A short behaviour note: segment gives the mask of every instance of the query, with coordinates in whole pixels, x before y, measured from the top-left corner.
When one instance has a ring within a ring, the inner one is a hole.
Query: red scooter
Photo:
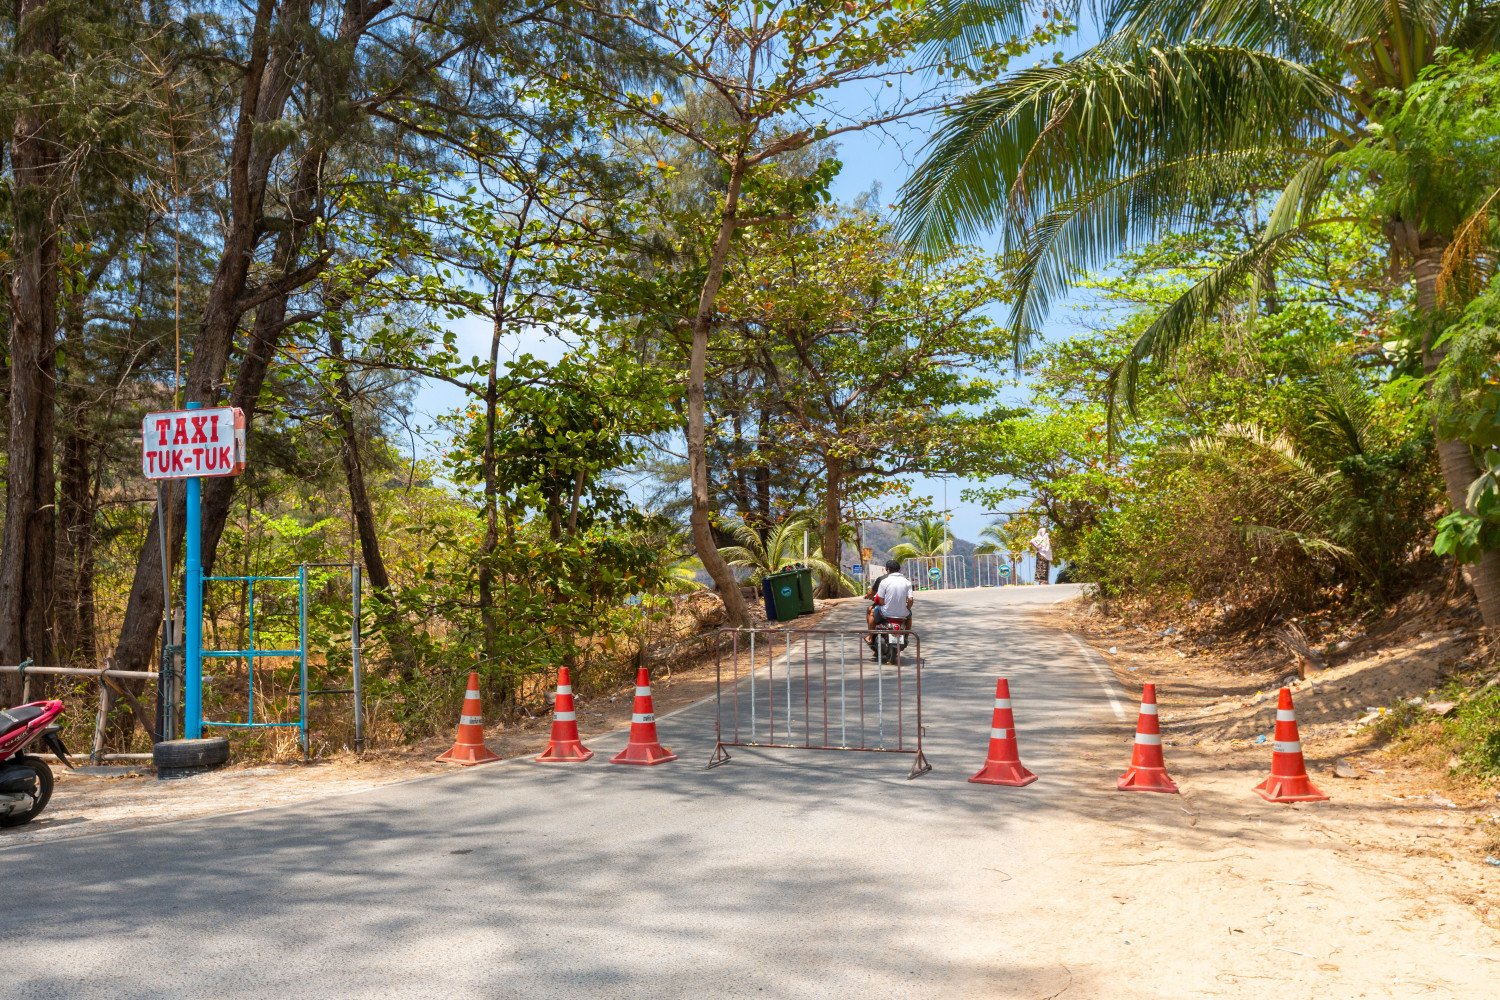
[[[61,740],[58,727],[51,724],[63,711],[63,703],[57,699],[30,703],[0,712],[0,828],[25,825],[42,812],[51,796],[54,784],[52,772],[42,759],[21,752],[38,739],[69,768],[73,767]]]

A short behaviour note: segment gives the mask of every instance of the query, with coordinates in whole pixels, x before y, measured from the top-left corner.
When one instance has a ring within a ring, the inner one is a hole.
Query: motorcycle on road
[[[73,767],[61,739],[59,727],[51,724],[63,711],[63,703],[58,700],[32,702],[0,712],[0,827],[15,827],[28,823],[43,811],[51,796],[54,784],[52,772],[46,762],[22,751],[38,741],[68,767]]]

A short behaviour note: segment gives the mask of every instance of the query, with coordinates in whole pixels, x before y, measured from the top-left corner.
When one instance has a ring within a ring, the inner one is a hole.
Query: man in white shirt
[[[886,620],[904,622],[910,617],[913,600],[911,582],[902,574],[900,562],[892,558],[886,562],[887,574],[880,580],[876,589],[874,618],[877,625]]]

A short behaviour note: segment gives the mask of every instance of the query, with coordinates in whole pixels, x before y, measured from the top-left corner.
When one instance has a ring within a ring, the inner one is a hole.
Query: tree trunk
[[[78,377],[79,372],[58,370],[58,380],[62,423],[59,465],[56,620],[57,654],[61,663],[96,667],[97,649],[94,594],[97,455],[94,442],[97,431],[90,423],[91,406],[86,382]],[[79,282],[67,292],[62,310],[63,357],[77,360],[84,355],[85,332],[84,303],[92,281]]]
[[[58,575],[62,585],[57,607],[59,656],[63,661],[83,666],[95,666],[97,655],[94,588],[95,564],[95,514],[93,470],[94,457],[88,429],[82,425],[84,414],[79,406],[64,437],[60,461],[59,520],[60,571]]]
[[[755,494],[755,507],[761,532],[771,523],[771,469],[769,463],[764,463],[754,468]],[[758,454],[768,437],[770,424],[770,411],[763,406],[758,415],[756,449]]]
[[[1437,284],[1444,245],[1424,241],[1413,267],[1418,311],[1428,324],[1423,336],[1423,368],[1429,376],[1437,369],[1446,355],[1446,350],[1434,344],[1441,332]],[[1469,444],[1462,441],[1444,438],[1438,431],[1439,425],[1435,414],[1433,423],[1440,465],[1448,497],[1454,511],[1468,511],[1467,494],[1470,486],[1480,473]],[[1479,563],[1463,566],[1463,573],[1473,590],[1485,627],[1500,630],[1500,549],[1484,552]]]
[[[821,547],[823,559],[835,567],[842,567],[841,515],[843,480],[843,462],[839,459],[830,457],[826,460],[825,469],[826,475]],[[840,580],[836,577],[823,582],[823,597],[836,597],[844,595],[844,588]]]
[[[364,567],[374,590],[382,598],[387,597],[390,589],[389,575],[383,560],[377,528],[360,457],[358,435],[353,413],[353,395],[345,363],[343,339],[335,324],[329,324],[330,352],[338,366],[333,385],[336,418],[340,433],[340,452]]]
[[[499,548],[499,504],[498,471],[495,438],[498,428],[499,376],[498,372],[500,349],[505,332],[510,288],[524,239],[527,222],[537,196],[535,189],[528,188],[517,217],[516,229],[503,270],[495,284],[491,301],[492,334],[485,388],[485,433],[481,456],[485,529],[481,544],[477,584],[483,646],[486,659],[496,660],[501,656],[500,625],[494,594],[494,560]]]
[[[16,117],[11,139],[11,200],[13,212],[9,346],[11,372],[6,482],[6,519],[0,557],[0,662],[13,665],[28,658],[49,665],[53,654],[52,612],[55,540],[55,484],[53,464],[54,397],[59,259],[56,178],[58,152],[49,115],[41,103],[24,104]],[[56,15],[47,0],[16,0],[14,54],[17,59],[59,55],[60,40]],[[0,676],[0,700],[9,703],[19,698],[20,681],[13,675]]]
[[[691,490],[691,508],[690,521],[696,552],[724,601],[728,623],[736,628],[749,624],[746,605],[732,570],[718,552],[710,519],[711,512],[708,473],[705,388],[710,326],[736,224],[737,203],[746,167],[742,158],[737,157],[731,169],[720,225],[713,246],[693,325],[688,386],[688,424],[686,430]]]

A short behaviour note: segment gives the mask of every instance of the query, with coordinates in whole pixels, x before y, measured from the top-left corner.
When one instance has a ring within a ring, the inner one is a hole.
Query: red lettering
[[[220,415],[216,413],[211,416],[211,432],[209,440],[214,443],[219,442],[219,425]]]
[[[179,418],[175,419],[174,433],[172,441],[172,445],[186,444],[190,443],[187,428],[188,424],[186,418]]]
[[[176,472],[184,471],[185,467],[183,459],[185,458],[181,452],[174,451],[169,454],[171,471]]]
[[[219,450],[210,448],[199,450],[204,459],[204,466],[210,470],[216,470],[219,465],[218,460]]]
[[[224,446],[219,449],[220,460],[222,467],[227,470],[231,469],[233,464],[231,455],[232,449],[230,446]]]
[[[156,456],[154,452],[146,451],[144,455],[145,466],[148,474],[156,471]]]
[[[159,445],[164,447],[167,443],[167,434],[172,422],[170,418],[159,418],[155,422],[159,440]]]
[[[193,416],[190,418],[193,426],[193,432],[191,442],[195,444],[202,443],[207,443],[207,437],[204,432],[204,428],[208,420],[207,415],[203,416]]]

